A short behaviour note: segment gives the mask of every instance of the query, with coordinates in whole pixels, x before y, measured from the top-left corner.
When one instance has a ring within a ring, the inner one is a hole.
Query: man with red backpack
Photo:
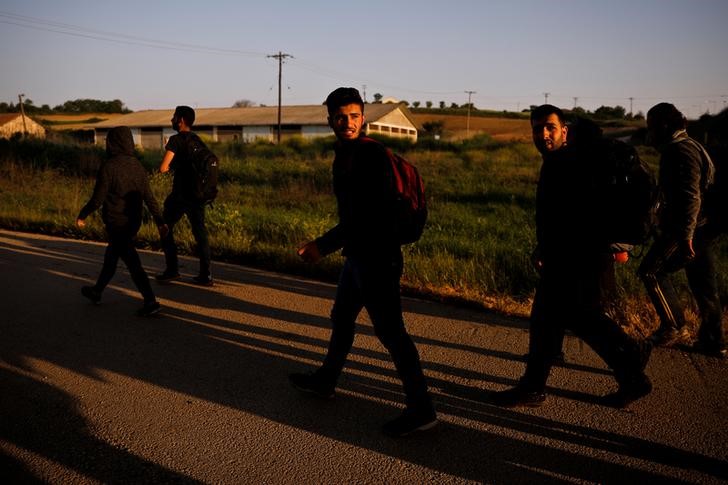
[[[403,264],[397,214],[397,194],[391,154],[382,144],[361,135],[364,124],[364,103],[357,89],[341,87],[327,97],[328,121],[337,139],[333,167],[333,185],[338,207],[339,223],[322,236],[304,245],[298,252],[303,261],[315,263],[325,256],[343,248],[344,264],[331,314],[332,332],[327,354],[320,368],[312,374],[293,373],[289,377],[292,385],[299,390],[323,398],[332,398],[337,382],[353,344],[356,318],[362,309],[366,308],[377,336],[391,355],[405,391],[406,407],[402,415],[384,425],[383,431],[392,436],[403,436],[435,426],[437,419],[421,366],[418,352],[404,325],[400,294],[400,282]]]

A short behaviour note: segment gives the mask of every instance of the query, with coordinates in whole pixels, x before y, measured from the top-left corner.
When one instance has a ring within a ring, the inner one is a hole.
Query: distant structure
[[[5,114],[0,114],[0,138],[10,138],[17,134],[43,138],[46,136],[46,131],[44,127],[29,117],[18,113],[7,113]]]
[[[193,129],[197,133],[213,141],[234,141],[251,142],[257,140],[275,141],[277,134],[277,106],[267,107],[218,108],[204,108],[196,109],[196,118]],[[159,149],[164,147],[169,137],[175,134],[170,122],[174,109],[140,111],[117,117],[91,125],[94,130],[94,139],[96,144],[104,145],[106,136],[110,128],[123,125],[130,127],[136,146],[148,149]],[[416,141],[420,127],[406,107],[398,104],[366,104],[364,113],[367,122],[364,130],[367,135],[376,134],[399,138],[406,138]],[[322,105],[307,105],[303,106],[283,106],[281,122],[281,140],[297,137],[307,139],[334,135],[328,124],[326,107]]]

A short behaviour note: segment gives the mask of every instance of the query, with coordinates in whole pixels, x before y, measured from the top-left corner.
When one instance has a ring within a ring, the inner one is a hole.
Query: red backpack
[[[393,171],[396,216],[398,237],[401,244],[413,243],[420,239],[424,229],[428,214],[424,183],[416,167],[401,156],[392,152],[389,148],[384,147],[390,160]],[[360,141],[380,143],[367,137],[361,137]]]

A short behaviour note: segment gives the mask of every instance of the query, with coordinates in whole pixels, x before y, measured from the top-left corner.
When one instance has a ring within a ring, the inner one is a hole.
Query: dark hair
[[[194,124],[195,118],[195,110],[188,106],[177,106],[175,110],[174,115],[175,116],[183,119],[188,127],[190,127]]]
[[[357,89],[350,87],[339,87],[328,95],[324,103],[327,107],[328,112],[330,115],[336,110],[342,106],[345,106],[351,104],[358,104],[361,108],[363,114],[364,108],[364,103]]]
[[[665,127],[670,133],[687,127],[687,121],[685,116],[672,104],[664,102],[653,106],[646,115]]]
[[[565,115],[561,109],[553,105],[545,104],[538,107],[531,111],[530,120],[532,124],[534,121],[542,119],[552,114],[556,114],[561,124],[564,125],[566,122]]]

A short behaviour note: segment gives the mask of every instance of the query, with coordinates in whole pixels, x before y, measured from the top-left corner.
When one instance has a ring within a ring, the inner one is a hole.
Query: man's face
[[[179,131],[180,126],[179,125],[180,119],[176,114],[171,118],[172,127],[175,131]]]
[[[657,120],[654,116],[647,116],[647,133],[645,142],[649,146],[655,147],[659,145],[664,137],[664,132],[665,130],[663,124]]]
[[[553,152],[560,149],[565,144],[567,137],[567,126],[561,123],[557,115],[552,113],[543,118],[532,121],[532,134],[534,144],[541,154]]]
[[[330,115],[328,119],[329,125],[333,130],[338,139],[344,141],[354,140],[359,137],[364,121],[364,117],[361,106],[357,103],[353,103],[348,105],[342,106],[332,113]]]

